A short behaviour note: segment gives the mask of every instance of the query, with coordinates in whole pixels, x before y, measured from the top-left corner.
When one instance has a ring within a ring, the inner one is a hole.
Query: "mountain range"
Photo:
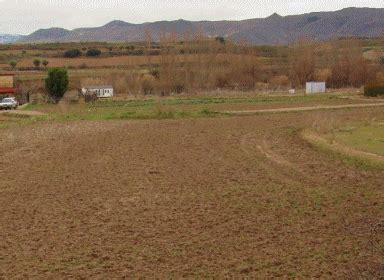
[[[323,40],[345,37],[378,37],[384,35],[384,9],[368,8],[347,8],[333,12],[317,12],[299,15],[285,16],[274,14],[266,18],[262,18],[236,21],[190,21],[182,20],[135,24],[117,20],[100,27],[90,28],[82,28],[71,30],[60,28],[41,29],[27,36],[19,38],[18,42],[28,43],[47,42],[76,42],[99,41],[134,42],[146,40],[146,34],[151,34],[152,40],[157,41],[162,33],[174,33],[179,36],[189,33],[202,33],[207,36],[214,37],[218,36],[230,38],[236,41],[243,40],[258,45],[282,45],[291,43],[300,39]]]
[[[0,44],[13,43],[21,39],[22,39],[23,36],[19,35],[4,34],[0,34]]]

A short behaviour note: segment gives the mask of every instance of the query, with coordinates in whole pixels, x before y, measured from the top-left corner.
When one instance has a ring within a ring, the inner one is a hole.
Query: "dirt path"
[[[220,111],[216,113],[222,113],[232,115],[250,115],[268,113],[277,113],[300,112],[310,111],[327,110],[345,109],[354,108],[361,108],[380,107],[384,107],[384,102],[379,101],[381,102],[377,103],[367,104],[359,104],[337,105],[324,105],[309,107],[297,107],[289,108],[267,109],[255,110],[233,111]]]
[[[371,102],[384,102],[384,98],[372,97],[371,98],[365,97],[349,97],[349,99],[364,101]]]
[[[29,116],[42,116],[47,115],[44,113],[36,111],[18,110],[0,110],[0,114],[7,115],[12,115]]]
[[[39,122],[33,125],[0,130],[0,279],[25,278],[46,278],[51,279],[74,278],[203,278],[326,278],[341,279],[360,278],[379,279],[383,277],[384,208],[383,172],[358,170],[319,152],[301,138],[299,131],[312,125],[312,119],[334,118],[351,121],[375,117],[384,119],[384,111],[380,108],[371,107],[362,109],[309,112],[301,114],[272,114],[227,118],[149,121],[71,122]]]

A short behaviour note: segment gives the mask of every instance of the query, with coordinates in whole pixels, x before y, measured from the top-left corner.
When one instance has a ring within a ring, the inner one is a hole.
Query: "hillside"
[[[343,37],[377,37],[384,34],[384,9],[362,8],[349,8],[334,12],[319,12],[285,17],[275,14],[263,19],[252,19],[240,21],[202,21],[196,22],[183,20],[154,22],[154,23],[133,24],[122,21],[113,21],[101,27],[76,29],[71,31],[58,28],[39,30],[21,39],[22,42],[71,42],[94,41],[121,41],[128,42],[143,41],[146,34],[150,33],[153,40],[159,40],[161,33],[169,33],[173,32],[180,36],[187,33],[201,32],[208,36],[220,36],[232,38],[237,41],[242,40],[255,44],[281,45],[290,43],[303,38],[310,38],[316,40],[324,40]]]
[[[15,42],[21,39],[23,37],[20,35],[4,34],[0,34],[0,44],[6,44]]]

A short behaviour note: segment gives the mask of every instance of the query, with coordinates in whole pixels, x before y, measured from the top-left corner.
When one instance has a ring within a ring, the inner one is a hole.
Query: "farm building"
[[[0,95],[11,95],[15,94],[14,79],[14,74],[0,74]]]
[[[324,93],[326,92],[326,83],[324,82],[307,82],[306,85],[306,92],[307,94]]]
[[[106,85],[108,86],[97,86],[83,87],[82,90],[82,94],[85,95],[90,95],[95,94],[97,97],[102,98],[108,98],[113,97],[114,93],[114,91],[113,86],[112,86]]]

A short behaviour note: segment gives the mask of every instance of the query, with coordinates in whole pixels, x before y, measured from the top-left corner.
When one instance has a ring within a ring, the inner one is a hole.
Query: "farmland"
[[[172,118],[201,117],[227,111],[234,110],[271,109],[285,107],[311,106],[332,104],[333,105],[339,104],[340,105],[372,103],[373,101],[356,99],[350,94],[336,94],[304,96],[283,96],[279,95],[275,96],[255,94],[247,96],[241,95],[223,96],[219,95],[207,96],[209,95],[163,98],[130,99],[112,100],[101,100],[95,103],[73,105],[69,106],[64,104],[60,106],[52,105],[47,104],[43,105],[29,105],[24,109],[29,110],[36,110],[48,114],[48,118],[55,120],[67,119],[78,120],[142,119],[151,118]]]
[[[271,5],[262,1],[162,1],[22,1],[0,0],[2,15],[0,29],[0,279],[380,279],[384,279],[384,32],[383,4],[373,0],[347,7],[348,3],[293,1]],[[320,12],[325,6],[339,6],[343,10]],[[266,16],[254,19],[255,13]]]
[[[382,159],[383,139],[384,99],[362,97],[362,86],[367,83],[384,81],[381,39],[363,40],[340,40],[318,44],[305,42],[290,46],[253,46],[204,38],[184,42],[166,41],[129,44],[105,43],[13,45],[0,46],[0,70],[15,72],[17,92],[31,96],[31,102],[16,111],[0,111],[0,278],[190,278],[348,278],[383,278],[384,253],[383,202],[384,165]],[[61,100],[51,103],[43,83],[51,67],[67,68],[70,88]],[[113,84],[115,96],[111,99],[86,102],[77,95],[81,86]],[[325,80],[330,87],[326,93],[306,95],[302,86],[309,79]],[[99,57],[88,57],[88,50],[101,50]],[[65,57],[68,50],[79,57]],[[287,93],[294,86],[295,93]]]
[[[23,91],[29,90],[31,93],[44,94],[44,79],[47,75],[47,70],[54,67],[63,67],[68,70],[72,89],[77,89],[82,86],[97,85],[114,85],[115,93],[121,97],[138,96],[169,96],[182,93],[193,94],[218,90],[225,91],[256,91],[271,92],[275,91],[286,92],[291,88],[301,89],[306,80],[326,81],[328,86],[333,89],[348,88],[359,88],[367,83],[384,82],[384,72],[382,60],[384,51],[381,39],[348,39],[325,42],[301,42],[287,46],[253,46],[246,43],[237,43],[196,36],[184,41],[178,41],[172,36],[163,38],[160,42],[122,43],[97,43],[25,44],[0,46],[0,71],[15,71],[16,85]],[[87,55],[92,49],[101,52],[95,56]]]
[[[2,177],[0,190],[0,278],[102,278],[107,275],[112,278],[131,277],[231,277],[354,278],[382,278],[384,250],[383,207],[384,191],[383,186],[384,170],[382,166],[360,165],[328,150],[320,148],[303,138],[302,131],[309,129],[327,137],[332,131],[344,144],[363,149],[360,142],[355,145],[348,136],[363,141],[366,128],[376,136],[374,148],[381,144],[380,124],[384,120],[383,107],[258,114],[247,116],[235,116],[217,113],[221,111],[373,103],[349,94],[308,96],[201,96],[102,101],[80,105],[30,105],[24,109],[46,114],[29,117],[21,115],[0,115],[0,173]],[[358,126],[364,119],[366,126]]]

